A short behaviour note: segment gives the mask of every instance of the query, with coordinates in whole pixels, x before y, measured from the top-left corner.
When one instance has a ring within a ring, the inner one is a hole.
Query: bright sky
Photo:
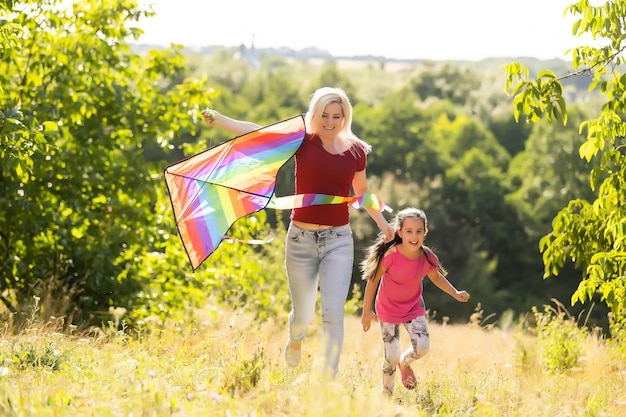
[[[172,42],[191,47],[217,45],[225,46],[254,45],[258,48],[285,46],[297,50],[314,47],[326,50],[335,56],[372,55],[397,58],[442,60],[447,59],[476,60],[489,57],[516,57],[525,56],[546,59],[557,58],[570,59],[564,54],[566,50],[585,43],[570,34],[574,18],[570,15],[564,16],[564,9],[575,0],[317,0],[309,1],[289,0],[143,0],[147,4],[153,4],[156,16],[142,22],[140,26],[145,32],[139,43],[168,45]]]

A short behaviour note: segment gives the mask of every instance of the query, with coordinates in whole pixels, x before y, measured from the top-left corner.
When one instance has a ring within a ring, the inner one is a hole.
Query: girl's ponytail
[[[382,236],[372,245],[367,250],[366,258],[361,262],[360,267],[362,274],[362,280],[373,280],[375,276],[381,261],[388,249],[400,243],[401,239],[396,233],[393,240],[386,243],[383,241]]]
[[[445,277],[446,275],[447,277],[448,272],[441,264],[438,257],[437,256],[430,248],[424,245],[422,245],[426,258],[430,265],[435,266],[440,274]]]

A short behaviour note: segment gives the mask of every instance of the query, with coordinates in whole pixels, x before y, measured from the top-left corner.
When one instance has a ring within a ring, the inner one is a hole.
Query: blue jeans
[[[354,244],[352,232],[349,224],[318,231],[308,231],[290,223],[286,240],[286,265],[292,304],[292,309],[289,315],[289,338],[296,343],[303,340],[306,328],[314,317],[318,283],[320,288],[322,317],[326,344],[325,351],[326,365],[333,370],[333,374],[336,375],[344,336],[344,308],[350,287],[354,257]]]

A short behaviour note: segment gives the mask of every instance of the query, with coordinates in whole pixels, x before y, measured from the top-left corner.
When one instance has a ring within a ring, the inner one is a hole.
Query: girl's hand
[[[464,291],[457,291],[455,298],[458,301],[463,302],[467,302],[470,298],[470,294],[466,291],[462,290]]]
[[[363,329],[366,333],[369,330],[370,326],[372,320],[376,321],[378,320],[376,315],[371,311],[364,311],[362,314],[361,321],[363,328]]]

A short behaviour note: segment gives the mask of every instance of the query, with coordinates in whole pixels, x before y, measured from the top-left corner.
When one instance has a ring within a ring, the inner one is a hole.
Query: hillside
[[[258,322],[248,316],[212,305],[186,323],[144,323],[135,336],[125,334],[111,323],[108,328],[92,329],[89,334],[61,334],[52,322],[16,336],[4,333],[0,339],[0,355],[4,360],[0,367],[0,414],[8,416],[107,416],[111,415],[180,416],[286,416],[368,417],[485,416],[527,417],[582,416],[613,417],[626,415],[624,365],[607,344],[592,336],[582,337],[569,333],[566,346],[551,344],[549,339],[538,339],[518,329],[484,328],[477,323],[449,326],[430,322],[431,351],[413,365],[418,381],[416,391],[406,390],[397,377],[393,398],[384,398],[381,393],[382,343],[377,325],[364,334],[358,317],[351,316],[346,319],[346,338],[338,377],[330,379],[320,373],[318,352],[321,328],[317,322],[312,325],[305,340],[303,360],[297,368],[288,368],[282,355],[286,336],[284,323]],[[567,353],[567,347],[577,346],[584,352],[577,367],[561,372],[548,372],[541,368],[542,357]],[[402,331],[403,348],[409,347]]]

